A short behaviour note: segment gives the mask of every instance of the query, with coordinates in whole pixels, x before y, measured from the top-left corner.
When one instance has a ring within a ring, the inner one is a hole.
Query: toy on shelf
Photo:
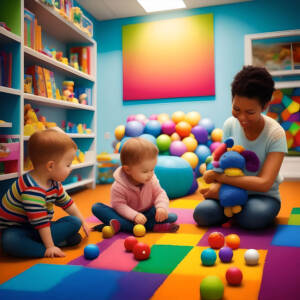
[[[84,15],[82,15],[82,24],[81,29],[91,37],[93,36],[93,24],[91,20]]]
[[[78,149],[76,153],[76,155],[72,162],[72,165],[74,165],[82,163],[86,162],[85,161],[85,154],[83,152]]]
[[[78,124],[77,125],[71,122],[62,121],[62,128],[66,133],[85,134],[91,134],[92,132],[92,130],[86,127],[88,126],[85,124],[80,123]]]
[[[65,18],[70,21],[72,20],[72,13],[73,1],[71,0],[54,0],[54,7],[59,13],[59,14]]]
[[[73,7],[72,10],[72,20],[73,24],[81,29],[82,25],[82,18],[83,14],[80,8],[78,7]]]
[[[19,138],[13,135],[0,135],[0,174],[7,174],[11,173],[18,172],[19,168],[19,163],[20,147]]]
[[[206,169],[225,174],[228,176],[243,176],[245,169],[251,172],[256,172],[259,168],[260,162],[256,154],[252,151],[246,150],[240,145],[234,145],[233,139],[229,138],[214,151],[212,155],[213,161],[210,157],[206,161]],[[227,217],[231,217],[235,214],[239,213],[242,209],[241,206],[245,204],[248,199],[248,195],[246,190],[233,186],[225,184],[222,184],[219,191],[219,197],[220,203],[224,208],[224,213]]]
[[[11,28],[8,27],[6,23],[7,22],[0,22],[0,27],[4,28],[9,31],[11,31]]]
[[[53,0],[41,0],[39,1],[51,7],[55,6],[54,5]]]
[[[32,82],[32,75],[26,74],[24,74],[24,91],[25,93],[29,93],[31,94],[33,93]]]
[[[104,152],[97,155],[98,169],[97,184],[111,183],[114,181],[113,174],[116,169],[120,166],[120,155],[118,154],[109,154]]]
[[[64,81],[63,84],[63,99],[74,103],[79,103],[77,98],[75,98],[74,93],[74,81]]]

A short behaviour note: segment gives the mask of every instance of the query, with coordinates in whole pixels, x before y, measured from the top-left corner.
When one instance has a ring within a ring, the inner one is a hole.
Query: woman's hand
[[[207,170],[209,171],[205,171],[203,175],[203,178],[206,183],[209,184],[214,182],[217,181],[217,177],[220,175],[218,173],[212,170]]]
[[[221,185],[220,183],[213,183],[207,188],[200,188],[200,192],[204,197],[206,199],[219,199],[219,192]]]

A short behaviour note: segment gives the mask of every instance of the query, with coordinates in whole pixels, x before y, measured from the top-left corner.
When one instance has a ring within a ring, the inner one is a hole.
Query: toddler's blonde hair
[[[141,163],[143,160],[148,159],[153,159],[157,157],[158,153],[159,152],[157,147],[151,142],[143,138],[142,138],[136,137],[138,138],[131,138],[124,143],[121,149],[120,157],[122,165],[129,165],[127,166],[135,165]]]
[[[35,132],[29,139],[28,146],[28,155],[31,160],[34,167],[35,168],[41,165],[46,163],[51,160],[55,160],[61,158],[65,152],[71,149],[77,150],[77,146],[75,142],[65,133],[54,129],[45,129],[47,130],[39,131]]]

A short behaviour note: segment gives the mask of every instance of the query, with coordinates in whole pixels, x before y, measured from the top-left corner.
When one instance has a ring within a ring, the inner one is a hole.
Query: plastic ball
[[[199,125],[197,125],[193,127],[191,131],[195,138],[199,144],[206,144],[208,140],[208,134],[207,130],[203,127]]]
[[[207,118],[204,118],[200,120],[198,124],[206,129],[209,134],[212,134],[210,133],[214,130],[215,126],[211,119]]]
[[[102,230],[102,234],[103,238],[110,238],[114,235],[114,231],[112,227],[112,226],[104,226]]]
[[[197,167],[199,159],[198,158],[196,154],[192,152],[186,152],[180,157],[182,158],[188,162],[194,170]]]
[[[178,133],[174,132],[171,136],[171,140],[174,141],[180,141],[181,139]]]
[[[143,138],[149,141],[155,145],[156,145],[156,139],[153,135],[149,134],[143,134],[138,137]]]
[[[117,140],[120,140],[124,137],[125,133],[125,127],[124,125],[121,125],[117,126],[114,132],[115,136]]]
[[[146,122],[147,118],[144,114],[138,114],[135,116],[135,120],[140,122],[144,124]]]
[[[131,121],[127,123],[125,127],[125,132],[126,136],[131,137],[136,137],[141,135],[144,131],[144,125],[138,121]]]
[[[85,246],[84,251],[84,257],[89,260],[90,260],[94,259],[98,257],[100,252],[98,246],[94,244],[87,244],[89,245]]]
[[[124,246],[127,251],[130,252],[132,251],[134,246],[138,243],[138,241],[134,236],[131,236],[127,237],[124,241]]]
[[[243,278],[243,275],[240,269],[236,267],[230,267],[226,272],[225,276],[228,283],[228,284],[233,285],[240,285]]]
[[[192,126],[193,126],[197,125],[201,118],[201,116],[198,112],[194,111],[187,113],[184,120],[187,122]]]
[[[217,257],[216,253],[213,249],[209,248],[204,250],[203,250],[201,254],[201,260],[203,265],[208,266],[214,265],[215,262]]]
[[[209,149],[206,145],[198,145],[198,146],[195,151],[195,152],[199,159],[199,162],[200,164],[205,162],[206,158],[211,155],[211,151]]]
[[[164,134],[161,134],[161,135],[157,137],[156,142],[158,148],[160,152],[163,152],[169,150],[171,143],[171,139],[168,135]]]
[[[224,285],[222,281],[219,277],[211,275],[204,278],[201,282],[200,287],[200,291],[201,299],[204,300],[219,300],[223,298],[224,290]]]
[[[166,113],[162,113],[158,115],[157,118],[157,119],[161,124],[169,120],[170,118],[168,114]]]
[[[120,153],[123,146],[125,142],[129,139],[131,138],[127,137],[124,137],[120,142],[118,149],[119,153]]]
[[[135,115],[129,115],[126,120],[126,122],[135,121],[136,120]]]
[[[153,114],[149,116],[149,120],[157,120],[157,115],[155,114]]]
[[[115,146],[115,150],[117,154],[118,153],[120,152],[120,148],[121,142],[117,142]]]
[[[138,260],[144,260],[148,258],[149,258],[150,254],[151,251],[149,246],[147,244],[140,242],[139,242],[134,245],[133,250],[134,258]]]
[[[209,148],[212,154],[221,144],[220,142],[212,142],[209,147]]]
[[[240,244],[240,239],[238,235],[236,234],[230,234],[225,237],[226,246],[230,247],[232,249],[238,249]]]
[[[172,141],[169,150],[171,155],[178,156],[182,156],[186,151],[187,153],[187,148],[185,144],[181,141]]]
[[[175,128],[176,124],[171,120],[168,120],[163,123],[162,124],[162,132],[165,134],[170,135],[175,132]]]
[[[219,249],[224,246],[224,242],[225,240],[224,235],[220,232],[212,232],[209,236],[208,238],[208,242],[211,248],[215,249]]]
[[[185,113],[181,111],[177,111],[172,114],[172,119],[176,124],[184,120],[185,118]]]
[[[140,224],[136,224],[133,228],[133,234],[138,237],[141,237],[145,235],[146,231],[145,227],[143,226],[145,225]]]
[[[155,137],[159,136],[161,132],[161,123],[159,121],[155,120],[151,120],[145,125],[144,129],[144,133],[150,134],[154,136]]]
[[[257,250],[253,249],[249,249],[245,252],[244,257],[245,261],[247,265],[257,265],[259,260],[259,252]]]
[[[220,260],[224,263],[227,263],[232,261],[233,253],[232,249],[229,247],[222,247],[219,251],[219,256]]]
[[[188,122],[184,121],[179,121],[181,122],[177,123],[175,129],[176,127],[176,131],[182,138],[184,137],[188,137],[190,135],[192,128],[192,127]]]
[[[197,140],[193,137],[189,136],[190,137],[185,137],[182,141],[186,146],[187,147],[187,151],[190,152],[194,152],[196,149],[198,145],[198,144]]]
[[[211,133],[211,137],[212,141],[217,142],[221,142],[222,140],[223,134],[223,130],[219,128],[215,128]]]

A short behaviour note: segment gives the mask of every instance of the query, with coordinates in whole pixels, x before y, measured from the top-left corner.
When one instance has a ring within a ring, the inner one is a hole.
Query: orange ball
[[[176,124],[185,119],[185,113],[181,111],[177,111],[172,114],[172,119]]]
[[[190,126],[194,126],[198,124],[201,118],[201,116],[198,112],[194,111],[187,113],[187,115],[185,117],[185,121],[186,121],[190,124],[192,125]]]
[[[236,234],[229,234],[231,235],[227,235],[225,238],[226,245],[232,249],[238,249],[240,244],[240,239],[238,235]]]
[[[181,139],[178,133],[174,132],[171,136],[171,140],[174,141],[180,141]]]
[[[185,137],[182,141],[186,146],[187,147],[187,151],[192,152],[194,152],[196,149],[198,145],[198,143],[196,139],[190,136],[189,137]]]
[[[191,132],[192,127],[188,122],[182,121],[178,123],[175,128],[176,128],[176,132],[182,137],[188,137]]]
[[[166,113],[162,113],[158,115],[157,118],[157,119],[161,124],[169,120],[170,118],[168,114]]]
[[[121,125],[117,126],[114,132],[115,136],[117,140],[120,140],[124,137],[125,133],[125,127],[124,125]]]
[[[211,133],[211,140],[214,142],[221,142],[222,140],[223,134],[223,130],[219,128],[215,128]]]

